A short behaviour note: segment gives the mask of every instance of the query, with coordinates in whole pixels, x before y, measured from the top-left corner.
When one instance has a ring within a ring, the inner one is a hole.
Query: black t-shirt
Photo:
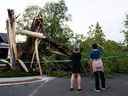
[[[73,53],[71,59],[73,64],[80,64],[81,56],[81,54],[79,53]]]
[[[73,53],[71,57],[72,63],[72,72],[75,73],[79,73],[80,72],[81,62],[81,54],[79,53]]]

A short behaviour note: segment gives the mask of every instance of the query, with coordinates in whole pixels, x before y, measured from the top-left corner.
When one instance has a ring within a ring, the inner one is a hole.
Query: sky
[[[127,3],[128,5],[128,0],[65,0],[66,4],[68,8],[68,13],[72,14],[71,15],[72,20],[69,24],[69,25],[74,32],[86,35],[86,34],[88,31],[88,27],[92,24],[96,24],[96,22],[99,22],[102,27],[103,31],[105,32],[106,38],[106,39],[110,39],[119,42],[121,42],[124,38],[123,34],[120,32],[122,31],[124,26],[123,25],[125,18],[125,17],[128,12],[128,8]],[[53,1],[58,1],[56,0],[18,0],[2,0],[0,4],[0,19],[1,17],[0,24],[0,32],[6,32],[5,22],[7,18],[7,8],[11,8],[15,10],[16,14],[20,13],[21,12],[28,6],[32,5],[36,5],[43,6],[46,2]]]

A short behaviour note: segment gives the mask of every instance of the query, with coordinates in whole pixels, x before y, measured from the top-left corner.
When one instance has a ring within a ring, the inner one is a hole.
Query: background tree
[[[40,16],[43,10],[41,7],[37,6],[28,6],[30,7],[26,8],[24,12],[20,14],[22,15],[18,18],[16,24],[17,22],[17,24],[16,28],[18,32],[19,32],[24,29],[31,30],[31,25],[33,21],[34,17],[38,16],[40,13]],[[24,44],[24,45],[21,46],[23,47],[21,58],[23,59],[27,59],[25,60],[30,61],[31,60],[34,47],[33,37],[31,37],[27,36],[27,40]]]
[[[82,52],[83,56],[87,55],[85,56],[87,57],[90,51],[91,45],[94,43],[96,43],[102,46],[104,45],[105,41],[105,36],[103,32],[102,28],[99,23],[98,21],[95,25],[93,25],[89,26],[89,32],[88,30],[86,38],[85,40],[82,40],[81,44]],[[85,54],[86,52],[87,54]]]
[[[73,37],[73,33],[72,31],[67,24],[67,22],[71,20],[70,16],[71,15],[67,13],[68,9],[66,5],[65,4],[64,0],[60,0],[59,2],[50,2],[46,3],[44,7],[34,6],[30,6],[27,8],[25,10],[22,15],[18,18],[17,23],[17,30],[19,31],[23,29],[25,29],[30,30],[32,21],[37,15],[41,15],[43,19],[44,29],[44,30],[47,34],[48,38],[49,38],[54,41],[58,43],[62,44],[68,48],[72,47],[71,46],[71,38]],[[50,60],[63,59],[67,58],[68,57],[61,56],[51,53],[47,50],[49,46],[50,47],[51,47],[48,42],[42,41],[41,42],[39,48],[40,55],[41,59],[41,61],[47,59],[49,60],[50,57]],[[29,36],[27,40],[26,48],[30,47],[31,41]],[[48,65],[51,65],[51,63],[48,63]],[[26,58],[25,56],[27,55],[24,55],[25,59]]]
[[[92,41],[101,45],[103,45],[105,41],[105,36],[103,32],[102,28],[99,23],[98,21],[96,24],[97,25],[93,25],[89,26],[89,32],[87,32],[87,37],[88,35],[87,39],[91,39]]]
[[[66,23],[67,22],[70,20],[69,16],[71,16],[67,13],[68,9],[67,6],[65,4],[64,0],[61,0],[57,3],[47,3],[44,7],[44,15],[43,13],[44,18],[45,30],[48,34],[49,38],[51,38],[55,40],[56,41],[58,41],[66,44],[73,35],[72,31]]]
[[[126,18],[124,22],[125,30],[123,30],[124,36],[125,36],[125,40],[124,41],[127,47],[128,47],[128,15],[126,15]]]
[[[89,26],[89,32],[88,30],[87,35],[85,39],[85,41],[84,39],[81,43],[82,62],[87,68],[89,57],[89,55],[91,50],[91,46],[93,43],[97,43],[101,45],[103,48],[103,58],[102,56],[105,66],[105,72],[109,74],[115,72],[127,72],[128,67],[127,66],[128,64],[126,59],[127,57],[126,53],[128,52],[124,51],[123,52],[124,46],[121,46],[123,45],[119,43],[112,40],[106,40],[102,28],[98,22],[97,21],[96,25],[93,25]]]
[[[93,25],[89,26],[89,31],[87,32],[87,36],[85,37],[82,35],[78,34],[74,34],[67,24],[67,22],[71,20],[70,15],[69,13],[68,15],[68,9],[66,5],[65,4],[64,0],[61,0],[57,2],[52,2],[46,3],[44,7],[34,6],[29,6],[23,13],[23,14],[18,20],[17,25],[18,23],[17,29],[19,30],[24,29],[28,29],[29,31],[33,18],[39,14],[43,17],[44,29],[44,30],[47,34],[48,38],[60,43],[69,48],[70,48],[75,45],[74,44],[73,42],[75,41],[79,41],[80,43],[81,52],[82,56],[82,64],[86,64],[86,66],[89,59],[89,54],[91,50],[91,46],[93,43],[97,43],[103,47],[104,48],[103,55],[103,59],[105,64],[106,72],[110,73],[113,72],[128,72],[127,70],[128,68],[127,58],[126,54],[128,54],[122,50],[125,47],[120,44],[120,43],[110,40],[106,40],[105,37],[104,31],[101,29],[103,29],[99,23],[98,21],[95,25]],[[48,63],[47,61],[53,60],[57,60],[70,59],[64,56],[60,56],[49,52],[47,47],[51,47],[48,42],[41,41],[40,47],[39,48],[40,52],[40,56],[43,61],[45,64],[46,69],[51,70],[52,67],[59,69],[60,68],[64,69],[63,65],[61,65],[66,63],[59,63],[59,64],[55,62],[54,63],[50,62]],[[125,35],[125,44],[128,45],[128,32],[127,27],[124,33]],[[125,26],[128,25],[128,15],[127,18],[125,22]]]
[[[36,6],[30,6],[25,9],[23,13],[21,13],[21,14],[18,18],[16,24],[17,22],[17,30],[19,31],[25,29],[26,29],[30,30],[32,22],[34,18],[35,17],[39,15],[39,14],[42,15],[43,13],[43,8],[40,7],[40,6],[34,5]]]
[[[44,23],[44,30],[47,34],[49,38],[56,41],[56,42],[63,43],[65,47],[70,45],[70,39],[72,38],[73,34],[72,30],[69,27],[66,23],[67,22],[70,20],[70,14],[67,13],[68,9],[66,5],[65,4],[64,0],[60,0],[59,2],[54,2],[46,3],[44,7],[42,8],[38,6],[29,6],[28,9],[27,7],[23,13],[22,17],[19,18],[17,24],[17,26],[18,24],[17,29],[21,30],[19,29],[24,29],[24,28],[29,30],[32,22],[33,18],[39,14],[42,15]],[[41,42],[42,47],[44,43],[45,42]],[[48,45],[49,44],[45,44],[47,47]]]

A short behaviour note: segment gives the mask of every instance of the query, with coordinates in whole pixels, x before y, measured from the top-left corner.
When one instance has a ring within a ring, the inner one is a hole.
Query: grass
[[[46,75],[50,76],[57,77],[63,77],[67,76],[67,73],[62,71],[52,71],[54,72],[50,72]]]
[[[0,77],[21,77],[30,76],[34,76],[38,75],[38,73],[26,72],[21,71],[17,70],[0,70]]]

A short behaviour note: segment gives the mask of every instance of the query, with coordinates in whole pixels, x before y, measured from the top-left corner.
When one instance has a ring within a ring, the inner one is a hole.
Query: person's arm
[[[81,53],[79,53],[79,57],[81,61]]]
[[[72,62],[73,56],[73,54],[70,55],[70,59]]]
[[[93,55],[92,57],[92,51],[90,54],[89,65],[89,70],[92,74],[92,59]]]
[[[89,70],[92,74],[92,69],[93,71],[92,66],[92,59],[90,59],[89,62]]]

